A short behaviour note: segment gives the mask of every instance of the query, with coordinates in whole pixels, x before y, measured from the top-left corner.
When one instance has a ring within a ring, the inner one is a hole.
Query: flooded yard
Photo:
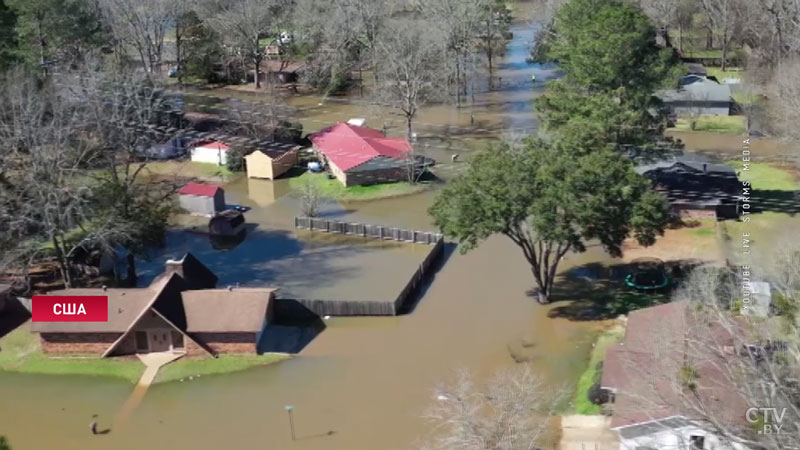
[[[529,362],[543,378],[549,390],[571,389],[585,366],[594,338],[606,322],[562,315],[558,310],[577,298],[567,290],[551,306],[540,306],[527,294],[534,282],[520,251],[507,238],[496,236],[465,256],[449,245],[443,266],[423,288],[413,313],[396,317],[336,318],[326,321],[327,328],[305,347],[297,358],[240,373],[155,385],[126,422],[114,424],[109,435],[91,436],[88,427],[92,414],[100,414],[100,429],[107,427],[133,387],[127,384],[102,378],[37,376],[0,373],[0,434],[6,435],[14,449],[123,450],[170,447],[197,450],[236,448],[359,450],[416,448],[433,430],[421,417],[430,403],[434,384],[451,379],[458,368],[468,369],[481,379],[520,360]],[[219,284],[277,285],[291,293],[373,295],[392,289],[398,272],[414,269],[422,255],[414,245],[390,243],[352,245],[351,238],[298,234],[292,228],[292,218],[299,213],[298,201],[290,193],[285,179],[271,184],[239,178],[225,186],[227,201],[254,208],[245,214],[250,227],[248,239],[229,251],[216,250],[205,236],[180,232],[170,233],[166,249],[138,267],[144,283],[160,271],[164,259],[189,250],[221,277]],[[476,96],[475,103],[460,109],[445,105],[424,109],[417,125],[422,142],[429,142],[429,154],[443,163],[439,170],[443,178],[458,172],[463,163],[450,163],[450,153],[472,151],[510,128],[510,134],[529,134],[537,127],[531,102],[544,85],[531,86],[531,73],[541,81],[558,75],[554,68],[525,64],[534,29],[523,21],[514,26],[514,39],[496,75],[501,89]],[[431,192],[373,202],[325,203],[323,217],[432,231],[427,211],[436,192]],[[305,110],[306,126],[367,116],[369,125],[380,127],[374,106],[306,97],[296,100]],[[567,255],[560,268],[563,272],[589,264],[609,265],[613,261],[595,246],[583,255]],[[292,443],[284,406],[293,404],[298,440]]]

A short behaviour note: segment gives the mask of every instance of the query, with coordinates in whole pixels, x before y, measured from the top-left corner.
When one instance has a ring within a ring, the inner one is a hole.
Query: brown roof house
[[[730,332],[700,317],[688,301],[679,301],[634,311],[629,314],[624,338],[620,343],[607,349],[600,386],[611,393],[613,415],[610,428],[619,432],[620,449],[722,449],[743,450],[747,447],[718,435],[702,415],[697,413],[701,408],[712,408],[716,413],[715,420],[729,427],[746,427],[745,416],[747,406],[726,375],[724,357],[736,357]],[[698,342],[713,342],[713,345],[697,346]]]
[[[172,352],[198,356],[232,352],[243,353],[256,353],[261,333],[271,317],[274,290],[265,288],[239,288],[215,289],[217,278],[191,254],[187,254],[180,260],[167,261],[165,272],[158,277],[146,288],[108,289],[70,289],[51,292],[50,295],[100,295],[108,297],[108,322],[32,322],[32,331],[40,334],[43,352],[50,354],[89,354],[113,356],[155,352]]]

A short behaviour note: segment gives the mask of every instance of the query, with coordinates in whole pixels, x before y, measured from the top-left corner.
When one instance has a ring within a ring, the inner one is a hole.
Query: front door
[[[171,339],[170,330],[163,329],[165,330],[147,330],[149,340],[150,352],[164,352],[170,350]]]

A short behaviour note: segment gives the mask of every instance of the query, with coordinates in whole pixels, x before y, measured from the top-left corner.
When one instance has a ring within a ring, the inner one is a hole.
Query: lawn
[[[738,68],[729,68],[724,71],[719,67],[706,67],[707,75],[715,77],[720,83],[726,78],[735,79],[742,79],[742,69]]]
[[[137,357],[107,358],[65,355],[56,357],[46,356],[41,352],[38,335],[30,332],[30,323],[26,323],[0,339],[0,370],[12,372],[61,375],[107,376],[121,378],[131,383],[137,383],[144,370],[144,366]],[[163,367],[154,382],[158,383],[179,380],[190,376],[220,374],[239,371],[280,361],[290,357],[284,354],[271,354],[259,355],[244,354],[240,355],[222,355],[218,358],[192,358],[180,359]]]
[[[407,182],[383,183],[364,186],[358,186],[346,187],[337,179],[328,179],[327,174],[316,174],[307,172],[300,176],[290,179],[290,185],[292,189],[297,190],[301,189],[304,184],[309,181],[317,187],[320,196],[340,200],[358,201],[373,200],[419,193],[430,188],[431,183],[423,183],[411,184]]]
[[[739,172],[739,179],[750,181],[751,185],[754,190],[793,191],[800,189],[797,178],[794,174],[783,169],[773,164],[767,163],[749,162],[749,170],[743,170],[743,162],[739,160],[725,162]]]
[[[183,160],[171,160],[167,161],[157,161],[147,162],[143,171],[151,175],[166,176],[181,178],[196,178],[202,180],[218,181],[222,180],[234,174],[226,167],[208,163],[202,163]]]
[[[111,359],[96,357],[73,356],[65,355],[57,357],[48,357],[41,352],[38,335],[30,332],[29,323],[18,328],[0,339],[0,369],[13,372],[61,375],[80,375],[111,376],[121,378],[134,384],[139,379],[144,370],[144,365],[136,358],[117,358]]]
[[[254,367],[266,365],[287,359],[290,355],[274,353],[259,355],[246,354],[238,355],[221,355],[217,358],[183,358],[164,366],[157,376],[155,382],[160,383],[186,379],[191,377],[221,374],[245,370]]]
[[[746,116],[718,116],[704,115],[697,118],[694,130],[691,129],[689,118],[684,116],[678,117],[674,129],[678,131],[710,132],[732,134],[744,134],[746,131]]]
[[[591,415],[597,415],[602,413],[602,406],[593,404],[588,397],[589,390],[594,384],[600,380],[601,374],[597,366],[604,359],[606,350],[608,347],[617,343],[622,339],[624,332],[624,327],[618,324],[604,331],[598,338],[592,351],[587,368],[580,377],[577,386],[574,401],[574,414]]]

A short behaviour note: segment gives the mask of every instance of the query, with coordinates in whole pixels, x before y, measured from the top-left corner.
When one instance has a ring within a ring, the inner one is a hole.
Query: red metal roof
[[[203,148],[226,151],[230,150],[230,146],[222,142],[214,140],[202,142],[197,143],[196,148]]]
[[[221,186],[210,184],[206,184],[190,182],[185,185],[179,192],[179,194],[184,195],[190,195],[210,197],[214,197]]]
[[[403,160],[412,149],[410,142],[404,138],[387,138],[380,131],[365,127],[356,126],[342,122],[310,135],[310,139],[318,150],[322,153],[334,164],[344,172],[380,156]]]

